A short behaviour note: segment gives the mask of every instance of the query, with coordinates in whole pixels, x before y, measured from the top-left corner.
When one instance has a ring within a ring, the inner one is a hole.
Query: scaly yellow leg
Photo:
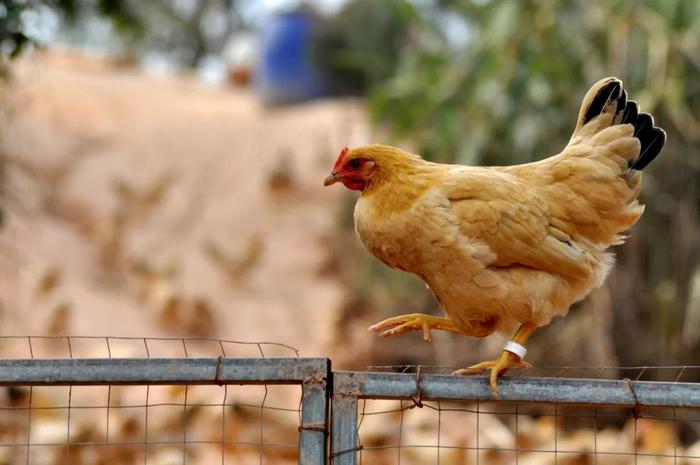
[[[495,321],[478,321],[470,322],[470,328],[460,328],[447,318],[416,313],[389,318],[370,327],[369,331],[381,332],[380,336],[387,337],[415,330],[422,330],[424,341],[431,342],[431,329],[448,331],[464,335],[476,337],[482,337],[492,333],[495,328]]]
[[[513,367],[526,368],[531,368],[531,365],[518,357],[517,355],[505,350],[503,350],[497,360],[485,361],[476,364],[464,369],[457,370],[452,374],[459,375],[471,375],[478,374],[487,369],[491,369],[490,378],[490,384],[495,397],[498,398],[497,378],[505,373],[509,369]],[[532,323],[523,323],[511,340],[523,346],[537,327]]]

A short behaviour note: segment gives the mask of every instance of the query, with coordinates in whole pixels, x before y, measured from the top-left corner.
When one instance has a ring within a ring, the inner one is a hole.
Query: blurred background
[[[474,341],[448,334],[436,334],[431,345],[420,343],[419,333],[384,339],[367,332],[367,326],[391,315],[413,312],[438,313],[431,295],[417,279],[385,267],[365,251],[354,234],[351,215],[356,195],[338,187],[323,189],[322,182],[342,147],[374,142],[391,143],[439,162],[495,165],[525,163],[559,152],[569,138],[583,94],[596,80],[612,74],[624,80],[628,92],[669,136],[663,155],[646,171],[642,197],[647,209],[625,245],[616,248],[618,262],[605,286],[574,308],[567,318],[537,332],[528,345],[530,362],[540,366],[700,365],[700,3],[693,0],[600,1],[529,0],[515,3],[484,0],[201,0],[53,0],[1,0],[0,11],[0,332],[5,335],[202,336],[285,343],[298,348],[303,356],[330,356],[336,369],[365,369],[369,366],[414,364],[459,367],[495,356],[504,339]],[[700,381],[697,371],[685,373],[685,380]],[[6,354],[14,350],[8,342],[0,341]]]

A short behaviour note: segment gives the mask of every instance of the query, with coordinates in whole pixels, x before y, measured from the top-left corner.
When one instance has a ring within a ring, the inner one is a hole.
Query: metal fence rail
[[[690,383],[637,381],[629,380],[606,380],[563,378],[506,378],[499,379],[499,400],[519,402],[542,402],[599,405],[610,405],[631,407],[640,406],[652,406],[690,408],[700,408],[700,384]],[[405,399],[482,401],[494,400],[488,379],[445,375],[432,375],[362,372],[334,372],[334,399],[339,396],[380,399],[384,398]]]

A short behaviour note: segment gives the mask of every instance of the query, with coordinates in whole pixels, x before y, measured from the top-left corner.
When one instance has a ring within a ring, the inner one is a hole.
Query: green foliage
[[[100,14],[110,19],[116,31],[123,34],[138,36],[142,36],[144,32],[144,19],[137,14],[141,2],[137,2],[126,0],[97,0],[97,9]]]
[[[22,26],[21,15],[28,7],[27,2],[20,0],[0,0],[0,77],[6,77],[8,60],[17,56],[32,42],[31,38],[25,34]]]
[[[316,56],[321,66],[327,74],[334,93],[353,94],[365,94],[369,89],[391,77],[397,68],[402,48],[408,44],[412,25],[421,22],[421,17],[412,3],[407,0],[357,0],[346,5],[339,14],[324,24],[316,41]]]
[[[7,76],[9,60],[20,55],[27,46],[40,46],[35,39],[26,32],[25,15],[41,7],[49,7],[59,14],[69,23],[75,22],[85,10],[96,8],[96,12],[111,19],[117,31],[124,34],[133,33],[141,29],[141,24],[131,12],[136,5],[132,5],[126,0],[96,0],[96,2],[80,2],[76,0],[51,0],[43,2],[24,0],[0,0],[0,74]]]
[[[445,29],[438,27],[424,28],[423,35],[405,55],[394,76],[372,96],[371,109],[376,120],[386,122],[398,138],[409,135],[427,156],[441,160],[497,164],[529,161],[557,151],[570,132],[580,100],[588,85],[607,75],[618,75],[624,79],[627,87],[646,109],[657,111],[663,104],[687,115],[699,108],[698,95],[686,95],[694,89],[691,77],[697,76],[700,29],[700,4],[694,1],[644,2],[623,1],[605,2],[528,1],[524,2],[488,2],[463,0],[443,2],[442,13],[462,18],[470,36],[467,46],[457,49],[449,47]]]
[[[80,27],[87,18],[102,18],[110,22],[121,44],[122,54],[132,57],[144,50],[167,53],[177,62],[192,66],[197,65],[202,57],[210,53],[219,53],[235,27],[242,27],[242,22],[236,11],[236,0],[200,1],[190,3],[167,0],[153,0],[146,2],[138,0],[48,0],[43,2],[27,0],[0,0],[0,52],[5,55],[17,56],[27,44],[35,43],[26,33],[22,18],[23,12],[41,8],[50,8],[59,15],[65,28]],[[212,18],[223,19],[223,27],[210,28]]]

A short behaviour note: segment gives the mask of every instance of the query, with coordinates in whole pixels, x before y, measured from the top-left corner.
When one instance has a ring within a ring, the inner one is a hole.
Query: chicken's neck
[[[433,186],[438,185],[442,176],[440,165],[426,162],[422,160],[412,160],[399,166],[382,167],[368,182],[361,196],[363,200],[371,203],[375,214],[380,215],[395,213],[409,208],[413,203],[417,199]]]

